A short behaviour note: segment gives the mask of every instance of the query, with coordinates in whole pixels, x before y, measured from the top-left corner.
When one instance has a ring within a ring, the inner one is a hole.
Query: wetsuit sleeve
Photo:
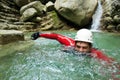
[[[104,61],[110,62],[114,61],[114,60],[106,55],[102,52],[98,50],[93,48],[91,52],[92,52],[92,56]]]
[[[42,37],[50,39],[56,40],[63,45],[68,46],[74,46],[75,42],[72,38],[67,37],[60,34],[52,33],[43,33],[39,35],[41,36],[39,37]]]

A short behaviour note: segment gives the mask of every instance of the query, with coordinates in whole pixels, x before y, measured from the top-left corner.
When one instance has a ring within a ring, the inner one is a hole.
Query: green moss
[[[56,12],[54,11],[52,11],[47,14],[50,15],[51,15],[51,19],[53,19],[53,21],[54,29],[58,29],[62,27],[63,23],[60,19]]]

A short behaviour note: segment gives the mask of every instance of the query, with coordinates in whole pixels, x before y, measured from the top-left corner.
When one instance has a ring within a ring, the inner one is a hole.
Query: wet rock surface
[[[17,41],[23,41],[24,40],[24,36],[22,31],[12,30],[0,30],[0,43],[1,45],[6,44]]]

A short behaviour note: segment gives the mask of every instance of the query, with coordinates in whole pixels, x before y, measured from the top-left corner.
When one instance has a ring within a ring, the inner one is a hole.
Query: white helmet
[[[75,41],[82,41],[86,42],[93,43],[93,36],[91,31],[87,29],[82,29],[78,31],[75,37]]]

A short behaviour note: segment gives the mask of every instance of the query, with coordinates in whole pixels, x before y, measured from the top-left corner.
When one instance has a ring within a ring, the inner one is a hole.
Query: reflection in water
[[[118,71],[115,67],[116,66],[108,67],[104,66],[106,65],[100,65],[105,63],[104,62],[100,62],[97,60],[93,58],[92,59],[88,57],[79,56],[72,54],[67,53],[62,51],[61,49],[61,45],[56,41],[42,38],[39,39],[34,41],[30,41],[28,44],[25,42],[19,44],[21,44],[21,48],[19,49],[14,49],[13,53],[6,55],[2,56],[0,59],[0,80],[108,80],[112,78],[112,73]],[[120,52],[118,48],[120,45],[116,43],[118,42],[120,38],[118,36],[109,34],[101,33],[94,33],[95,37],[94,39],[95,43],[94,46],[97,47],[102,50],[108,55],[114,57],[112,58],[116,58],[117,61],[120,61],[119,59],[120,55],[119,54]],[[61,33],[71,37],[74,37],[74,33],[76,32],[69,33],[71,32],[63,32],[63,31],[59,33]],[[19,48],[16,46],[12,47],[15,48]],[[116,77],[120,77],[119,75],[116,75]],[[110,44],[111,40],[113,44]],[[5,52],[1,53],[4,54]],[[9,48],[8,51],[10,51]],[[112,45],[114,44],[115,46]],[[113,49],[111,48],[114,47]],[[108,41],[109,39],[109,43]]]

